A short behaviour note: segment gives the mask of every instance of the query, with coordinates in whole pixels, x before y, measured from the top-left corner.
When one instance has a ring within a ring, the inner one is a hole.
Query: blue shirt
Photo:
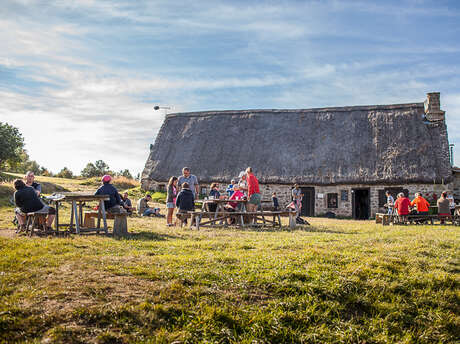
[[[226,191],[229,197],[231,197],[232,196],[234,192],[233,188],[233,184],[229,184],[226,189]]]

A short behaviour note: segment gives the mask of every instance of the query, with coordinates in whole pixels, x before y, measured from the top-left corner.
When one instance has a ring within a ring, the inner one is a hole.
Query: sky
[[[446,113],[449,141],[455,145],[454,164],[460,164],[460,1],[427,0],[365,1],[353,0],[293,1],[218,1],[131,1],[0,0],[0,121],[17,126],[23,135],[30,158],[56,173],[65,166],[78,174],[90,162],[102,159],[115,171],[127,168],[135,175],[142,170],[166,112],[241,109],[305,108],[423,102],[428,92],[441,92],[441,107]],[[155,105],[171,108],[154,111]]]

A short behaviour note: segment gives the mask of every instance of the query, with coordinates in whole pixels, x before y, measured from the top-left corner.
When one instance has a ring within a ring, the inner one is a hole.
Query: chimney
[[[427,98],[424,102],[425,113],[426,115],[426,119],[431,122],[441,121],[445,119],[445,111],[440,110],[440,93],[438,92],[434,92],[430,93],[427,93]]]

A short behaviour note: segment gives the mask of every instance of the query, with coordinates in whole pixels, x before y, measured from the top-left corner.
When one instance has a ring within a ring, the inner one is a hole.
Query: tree
[[[109,171],[109,167],[105,162],[101,160],[97,160],[94,165],[98,170],[101,176],[108,173]]]
[[[60,178],[73,178],[73,174],[71,170],[66,167],[63,167],[56,176]]]
[[[127,169],[123,170],[121,170],[116,174],[119,176],[123,176],[130,179],[134,179],[133,178],[129,170]]]
[[[95,165],[91,162],[86,165],[86,166],[81,172],[81,176],[87,178],[93,177],[100,176],[99,172]]]
[[[0,168],[2,168],[6,162],[13,164],[21,160],[21,154],[23,150],[24,144],[24,140],[21,134],[18,129],[12,126],[7,123],[0,122]]]

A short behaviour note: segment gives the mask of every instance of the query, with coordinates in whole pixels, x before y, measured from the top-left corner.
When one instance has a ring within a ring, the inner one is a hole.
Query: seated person
[[[14,199],[16,207],[17,207],[15,211],[18,223],[21,229],[25,229],[25,222],[26,214],[32,212],[37,213],[48,214],[46,226],[50,229],[55,217],[55,209],[46,205],[42,203],[37,194],[35,189],[26,185],[22,180],[18,179],[14,181],[14,186],[17,191],[14,194]]]
[[[102,184],[95,193],[95,195],[109,195],[109,201],[104,201],[104,205],[107,212],[114,214],[126,213],[126,210],[120,206],[121,202],[121,198],[116,188],[110,183],[112,179],[110,175],[104,175],[101,180]]]
[[[448,194],[445,190],[443,193],[442,191],[441,197],[437,200],[438,212],[438,216],[440,219],[440,224],[444,224],[445,219],[451,219],[450,206],[450,202],[448,198]]]
[[[405,193],[399,193],[397,197],[397,199],[394,204],[394,208],[397,209],[399,218],[402,222],[406,222],[407,220],[407,215],[409,214],[410,200],[403,194]]]
[[[188,211],[194,211],[194,198],[193,193],[190,189],[189,185],[186,181],[182,184],[182,188],[176,198],[176,207],[178,208],[178,212],[180,213],[184,213]]]
[[[146,194],[144,198],[139,199],[138,204],[137,202],[138,210],[138,214],[141,216],[156,216],[161,217],[160,212],[160,208],[151,208],[148,204],[148,202],[152,200],[151,196],[150,194]]]
[[[236,183],[236,180],[234,179],[232,179],[230,184],[227,186],[226,191],[228,197],[231,197],[234,191],[234,189],[233,188]]]
[[[216,199],[220,199],[221,196],[219,190],[218,191],[219,185],[218,183],[212,183],[210,186],[209,198]],[[217,204],[215,203],[206,203],[207,209],[207,211],[214,212],[215,212],[217,208]]]
[[[25,184],[28,186],[32,187],[36,192],[39,197],[42,191],[42,188],[40,184],[34,181],[34,172],[30,171],[28,171],[25,175]]]
[[[416,206],[418,215],[428,215],[430,205],[426,199],[422,197],[423,196],[419,193],[416,193],[415,195],[415,199],[409,204],[412,206]]]
[[[133,209],[131,200],[128,197],[128,193],[125,192],[121,198],[121,206],[126,210],[129,215],[132,215]]]
[[[233,190],[234,191],[232,195],[229,199],[229,201],[234,200],[240,200],[244,198],[245,196],[240,190],[239,185],[235,184]],[[239,203],[237,202],[229,202],[225,205],[225,209],[228,211],[236,211],[239,206]]]

